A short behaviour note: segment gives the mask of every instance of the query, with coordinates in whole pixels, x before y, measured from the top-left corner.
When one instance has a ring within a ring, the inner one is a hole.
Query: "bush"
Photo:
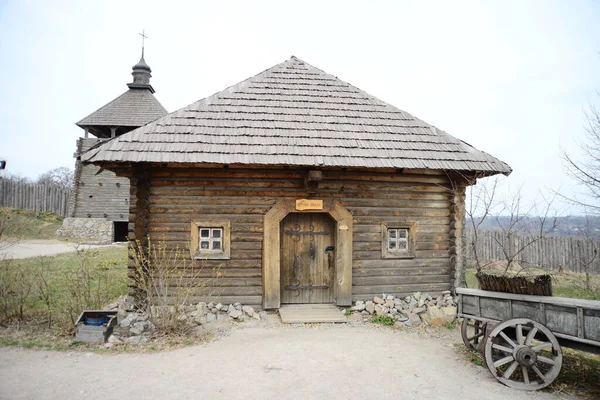
[[[203,301],[208,302],[212,296],[220,294],[220,279],[221,274],[217,268],[206,268],[204,262],[197,265],[190,259],[189,251],[178,247],[172,248],[164,242],[155,243],[149,240],[145,250],[138,241],[135,247],[130,249],[130,256],[133,266],[130,274],[135,288],[138,292],[136,296],[140,306],[144,308],[159,332],[166,333],[184,334],[188,333],[189,326],[183,317],[185,308],[194,302]]]

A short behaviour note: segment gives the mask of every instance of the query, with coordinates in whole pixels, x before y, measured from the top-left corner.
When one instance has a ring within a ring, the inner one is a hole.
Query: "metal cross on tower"
[[[145,34],[145,29],[143,29],[142,33],[139,33],[139,34],[142,38],[142,54],[143,56],[144,48],[144,43],[146,38],[148,38]]]

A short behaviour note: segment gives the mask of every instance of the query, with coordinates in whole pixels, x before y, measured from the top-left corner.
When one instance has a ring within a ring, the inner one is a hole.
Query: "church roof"
[[[78,122],[75,124],[83,128],[87,126],[109,126],[140,127],[161,117],[166,115],[167,111],[154,96],[150,90],[143,88],[139,89],[130,89],[121,95]]]
[[[508,165],[410,114],[380,100],[369,94],[296,58],[292,58],[240,83],[165,116],[92,149],[82,156],[82,160],[94,163],[111,162],[157,162],[280,165],[455,170],[510,174],[511,169]]]

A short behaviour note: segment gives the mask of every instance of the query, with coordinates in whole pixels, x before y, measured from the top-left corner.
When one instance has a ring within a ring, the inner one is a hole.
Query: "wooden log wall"
[[[262,265],[263,215],[281,198],[337,198],[354,217],[353,250],[353,300],[364,300],[383,293],[405,295],[418,291],[434,294],[450,289],[454,270],[450,258],[455,252],[451,209],[453,192],[446,175],[427,172],[415,173],[326,170],[316,193],[308,194],[304,185],[305,169],[196,168],[172,166],[153,166],[150,174],[148,232],[152,242],[163,241],[174,247],[189,249],[190,221],[202,218],[231,221],[231,259],[202,261],[204,269],[219,268],[223,276],[220,282],[221,302],[228,303],[238,301],[244,304],[260,305],[262,301],[262,288],[261,277]],[[416,257],[412,259],[382,258],[382,222],[404,224],[416,223]],[[136,229],[133,222],[139,221],[134,207],[130,208],[130,230]],[[133,196],[131,202],[139,201]]]
[[[77,158],[75,169],[75,186],[73,198],[71,202],[71,211],[69,216],[79,218],[105,218],[110,221],[127,221],[129,208],[129,180],[125,178],[116,176],[114,172],[107,170],[102,170],[97,166],[89,164],[82,164]],[[91,147],[103,141],[101,139],[89,138],[79,138],[77,144],[77,157]]]
[[[69,199],[71,195],[71,190],[49,185],[33,184],[16,182],[9,180],[0,179],[0,207],[5,207],[24,210],[34,210],[36,214],[40,212],[51,212],[63,217],[67,216],[69,203]]]
[[[478,240],[474,240],[474,233],[472,229],[468,229],[465,249],[470,260],[474,261],[475,255],[473,246],[474,242],[476,247],[478,258],[484,262],[506,260],[504,249],[510,255],[515,255],[522,247],[526,248],[516,256],[516,261],[539,267],[551,271],[566,271],[578,273],[585,273],[587,268],[589,273],[600,274],[600,240],[591,238],[571,236],[547,236],[529,246],[525,247],[526,244],[531,242],[531,237],[526,235],[513,232],[510,238],[500,230],[479,231]]]

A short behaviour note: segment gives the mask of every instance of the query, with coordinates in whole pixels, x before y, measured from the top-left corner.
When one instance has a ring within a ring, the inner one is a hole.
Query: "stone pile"
[[[192,329],[197,327],[215,322],[241,322],[251,320],[261,320],[261,316],[252,307],[238,303],[229,304],[200,302],[194,305],[179,307],[179,311],[175,306],[152,306],[151,310],[154,320],[159,322],[161,318],[175,318],[180,322],[185,324]],[[149,335],[155,331],[156,327],[147,313],[135,309],[133,299],[129,296],[122,296],[117,302],[110,305],[106,308],[118,310],[118,322],[107,342],[107,347],[124,342],[132,344],[139,344],[147,342]]]
[[[342,311],[347,313],[349,309],[351,313],[376,316],[391,316],[398,325],[411,326],[418,326],[422,324],[438,326],[451,323],[455,320],[457,310],[456,303],[453,298],[450,291],[444,291],[441,295],[435,298],[425,293],[417,292],[412,295],[404,297],[399,297],[384,294],[380,297],[376,296],[373,300],[363,301],[357,301],[353,307]]]

